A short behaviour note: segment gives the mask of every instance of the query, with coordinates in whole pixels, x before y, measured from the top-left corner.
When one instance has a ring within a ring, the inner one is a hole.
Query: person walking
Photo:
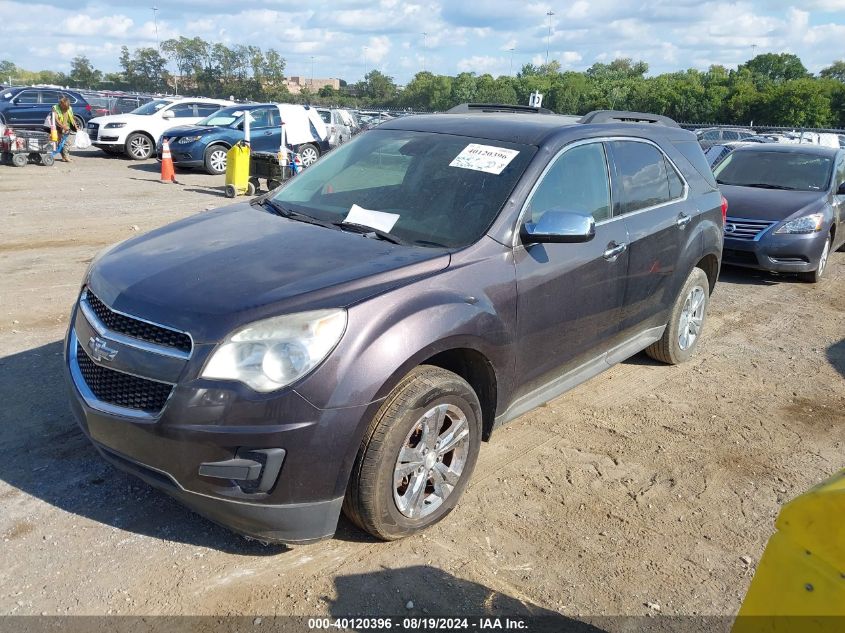
[[[75,132],[79,132],[68,98],[63,96],[56,105],[53,106],[53,114],[57,131],[59,136],[58,142],[61,147],[61,153],[62,161],[70,163],[69,150],[71,127]]]

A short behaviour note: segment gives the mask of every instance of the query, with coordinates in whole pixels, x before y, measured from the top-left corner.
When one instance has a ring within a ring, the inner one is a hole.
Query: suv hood
[[[728,185],[720,185],[720,190],[728,201],[728,216],[737,218],[782,221],[793,215],[801,215],[815,211],[815,207],[826,200],[827,192],[817,191],[798,191],[780,190]]]
[[[186,125],[180,126],[168,129],[164,134],[169,138],[186,136],[191,135],[203,135],[214,132],[229,129],[221,126],[208,126]]]
[[[120,122],[127,123],[140,120],[143,121],[147,121],[151,120],[152,115],[147,116],[145,115],[120,114],[116,115],[110,115],[91,118],[89,122],[99,124],[101,127],[108,123]]]
[[[191,333],[197,343],[217,342],[237,326],[275,315],[313,309],[348,306],[379,293],[447,268],[451,255],[439,249],[402,246],[356,234],[286,219],[243,203],[212,212],[196,215],[114,246],[92,264],[87,283],[94,294],[117,311]]]

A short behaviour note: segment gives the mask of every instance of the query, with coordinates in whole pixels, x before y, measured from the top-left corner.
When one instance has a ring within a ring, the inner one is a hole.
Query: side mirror
[[[164,112],[163,111],[162,118],[165,119],[171,119],[175,118],[175,114],[172,110],[168,110]]]
[[[845,182],[843,182],[839,187],[837,190],[836,195],[841,195],[839,196],[845,195]]]
[[[524,244],[539,243],[577,243],[590,241],[595,235],[595,222],[593,217],[573,212],[558,210],[550,210],[545,212],[537,223],[525,223],[520,230],[521,238]]]

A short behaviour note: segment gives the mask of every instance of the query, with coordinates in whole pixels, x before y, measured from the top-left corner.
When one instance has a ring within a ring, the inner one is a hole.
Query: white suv
[[[130,158],[136,160],[144,160],[153,156],[157,141],[165,131],[178,126],[194,124],[225,106],[234,105],[231,101],[201,98],[165,98],[154,100],[126,114],[112,115],[94,118],[89,121],[87,130],[93,145],[109,153],[115,154],[124,153]]]

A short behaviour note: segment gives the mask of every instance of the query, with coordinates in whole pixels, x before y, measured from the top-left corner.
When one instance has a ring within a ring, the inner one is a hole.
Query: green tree
[[[816,80],[806,78],[786,81],[781,83],[774,84],[765,92],[759,111],[768,124],[801,127],[826,127],[834,123],[834,117],[832,112],[830,95],[823,83]]]
[[[739,70],[744,68],[748,70],[755,76],[774,82],[780,82],[810,77],[810,75],[800,59],[796,55],[788,53],[765,53],[759,55],[739,66]]]
[[[821,78],[829,79],[833,79],[841,82],[845,82],[845,60],[837,60],[832,65],[821,70],[819,74]]]
[[[70,81],[74,86],[82,88],[93,88],[97,86],[102,79],[102,72],[94,68],[89,59],[85,56],[75,56],[71,62],[71,71],[69,77]]]
[[[451,100],[453,104],[480,102],[484,100],[477,97],[477,79],[474,72],[462,72],[453,79],[451,87],[452,91]]]

